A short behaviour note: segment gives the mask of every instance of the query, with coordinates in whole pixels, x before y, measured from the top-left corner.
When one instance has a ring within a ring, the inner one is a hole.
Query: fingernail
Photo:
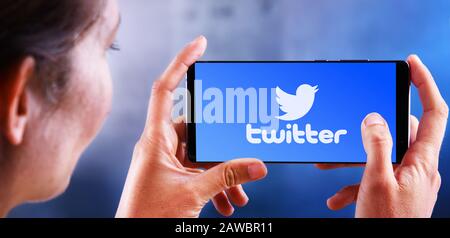
[[[265,176],[267,171],[265,165],[262,163],[255,163],[250,165],[249,165],[247,169],[248,169],[248,172],[250,179],[255,180],[255,179],[259,179]]]
[[[191,57],[192,55],[193,59],[196,59],[202,55],[204,51],[204,47],[200,47],[200,44],[198,43],[202,42],[200,41],[206,38],[202,35],[200,35],[189,44],[191,46],[195,46],[193,52],[191,52]]]
[[[201,35],[197,37],[190,43],[195,43],[199,41],[205,37],[202,35]]]
[[[384,125],[384,119],[377,113],[371,113],[365,118],[364,122],[365,126],[380,125]]]
[[[249,200],[249,199],[248,195],[244,192],[243,196],[245,201],[246,201],[244,205],[244,206],[248,204]]]
[[[235,211],[234,207],[232,207],[229,214],[226,215],[229,216],[233,215],[233,214]]]
[[[414,54],[413,56],[419,63],[423,64],[421,59],[420,59],[418,55]]]

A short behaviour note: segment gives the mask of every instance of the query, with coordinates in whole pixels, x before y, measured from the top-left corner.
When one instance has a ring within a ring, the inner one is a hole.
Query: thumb
[[[236,159],[218,165],[200,174],[196,177],[194,182],[195,190],[198,191],[202,199],[207,200],[211,199],[217,194],[229,188],[245,183],[262,179],[267,175],[267,169],[262,161],[255,159]]]
[[[364,177],[373,180],[383,181],[382,178],[389,179],[394,179],[394,175],[391,157],[393,142],[387,123],[378,113],[372,113],[367,115],[361,126],[363,144],[367,155],[367,162],[364,174]]]

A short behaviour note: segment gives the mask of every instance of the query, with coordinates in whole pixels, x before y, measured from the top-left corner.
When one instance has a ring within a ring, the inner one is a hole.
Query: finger
[[[371,180],[382,179],[387,179],[387,181],[394,181],[394,175],[391,157],[392,149],[392,138],[386,121],[377,113],[370,113],[364,120],[361,126],[363,143],[367,156],[367,161],[364,176]]]
[[[171,118],[172,104],[173,104],[172,97],[172,92],[178,85],[183,78],[187,71],[189,66],[199,59],[205,52],[207,44],[206,37],[201,36],[186,46],[172,62],[159,79],[154,82],[153,85],[151,98],[149,106],[149,113],[148,118],[151,118],[153,123],[156,121],[167,120]]]
[[[186,142],[186,137],[187,133],[186,128],[185,118],[184,116],[180,116],[174,120],[173,125],[177,134],[180,143],[181,142]]]
[[[416,140],[417,132],[419,124],[419,122],[417,118],[415,116],[411,115],[410,116],[410,145],[414,143]]]
[[[248,203],[249,199],[242,186],[243,185],[236,185],[238,186],[234,186],[227,190],[226,189],[226,193],[230,201],[234,204],[240,207],[243,207]]]
[[[234,186],[248,182],[258,180],[264,178],[267,173],[267,169],[262,161],[255,159],[238,159],[236,160],[232,160],[218,165],[196,176],[193,183],[200,196],[205,200],[208,200],[217,194]]]
[[[213,204],[218,212],[222,215],[225,216],[231,216],[234,212],[234,208],[230,202],[225,192],[224,193],[223,191],[216,195],[215,195],[213,199],[212,200]]]
[[[342,168],[350,168],[359,167],[363,167],[366,165],[362,164],[328,164],[324,163],[326,164],[315,164],[315,167],[322,170],[328,170]]]
[[[177,135],[178,141],[176,155],[176,157],[180,162],[184,167],[184,163],[187,159],[186,137],[186,129],[184,117],[180,117],[176,118],[173,123],[173,126]]]
[[[327,205],[329,209],[334,210],[339,210],[346,207],[350,205],[356,201],[359,189],[359,184],[354,185],[348,186],[342,189],[334,195],[327,200]]]
[[[407,59],[411,69],[411,79],[414,85],[417,87],[423,108],[423,113],[416,136],[416,141],[426,145],[428,150],[432,150],[436,156],[423,156],[425,160],[428,159],[430,163],[437,164],[437,160],[444,135],[448,116],[448,107],[441,95],[437,86],[430,72],[417,56],[413,55]]]
[[[188,161],[187,149],[186,148],[186,143],[182,142],[179,142],[177,146],[176,157],[181,164],[185,167],[187,166],[185,164],[187,160]]]
[[[202,57],[206,49],[207,45],[207,39],[203,36],[199,36],[193,41],[184,48],[178,56],[174,59],[166,70],[161,77],[161,80],[170,91],[174,90],[178,85],[187,72],[189,67],[196,61],[201,57]]]

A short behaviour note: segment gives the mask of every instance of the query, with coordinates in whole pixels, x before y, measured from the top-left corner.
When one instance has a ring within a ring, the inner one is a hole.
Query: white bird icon
[[[292,95],[285,92],[279,87],[276,88],[276,95],[277,95],[276,99],[279,105],[281,110],[287,114],[281,116],[277,116],[278,119],[286,121],[291,121],[299,119],[304,116],[309,112],[313,105],[315,97],[315,93],[319,90],[317,85],[313,87],[307,84],[303,84],[298,87],[296,91],[296,95]]]

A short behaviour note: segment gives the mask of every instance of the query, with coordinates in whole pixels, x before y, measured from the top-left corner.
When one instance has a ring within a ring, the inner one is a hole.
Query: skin
[[[413,55],[407,59],[410,66],[412,83],[417,87],[423,108],[423,115],[420,121],[411,115],[410,134],[410,145],[400,165],[394,167],[391,162],[391,155],[393,143],[387,123],[379,114],[373,113],[368,115],[364,120],[361,126],[362,138],[367,157],[367,162],[361,183],[345,187],[328,199],[327,204],[330,209],[337,210],[356,202],[355,217],[431,217],[441,183],[441,177],[438,171],[438,165],[439,155],[446,127],[449,110],[436,85],[430,72],[417,56]],[[346,165],[338,165],[325,164],[316,166],[321,169],[332,169],[346,167]]]
[[[33,77],[35,62],[33,58],[29,56],[22,59],[0,76],[7,83],[2,83],[0,90],[0,128],[1,132],[0,149],[0,215],[5,216],[10,209],[25,202],[46,200],[57,196],[66,189],[75,166],[81,154],[91,142],[99,130],[110,109],[112,92],[112,86],[106,52],[113,41],[118,19],[118,12],[117,5],[110,0],[98,22],[87,32],[85,37],[67,54],[71,61],[70,79],[65,92],[58,100],[57,105],[50,103],[36,85]]]
[[[95,137],[110,109],[112,93],[111,79],[105,53],[113,42],[119,23],[119,13],[116,1],[110,0],[100,20],[68,54],[73,63],[67,92],[54,105],[47,101],[33,85],[34,70],[36,63],[32,57],[24,57],[5,72],[1,72],[0,102],[0,216],[5,216],[10,209],[25,202],[46,200],[55,197],[66,189],[75,166],[81,154]],[[190,65],[201,57],[206,49],[206,38],[199,37],[183,49],[153,86],[146,124],[141,137],[136,144],[131,165],[117,213],[117,217],[198,217],[205,204],[211,199],[219,213],[228,216],[235,210],[232,204],[243,206],[249,201],[240,184],[264,178],[268,172],[265,165],[257,159],[239,159],[220,164],[210,164],[201,169],[187,160],[185,154],[185,124],[181,121],[171,121],[172,94]],[[430,216],[441,180],[437,171],[437,159],[445,127],[448,110],[429,73],[416,57],[410,57],[414,85],[418,87],[425,112],[420,124],[412,120],[412,145],[402,163],[395,171],[390,162],[391,139],[384,120],[373,120],[374,115],[369,116],[362,125],[363,140],[369,158],[361,186],[350,186],[330,199],[327,204],[333,209],[341,208],[357,200],[357,216],[365,217],[372,216],[397,217],[404,216]],[[321,165],[326,170],[337,166]]]
[[[207,43],[205,37],[201,36],[186,46],[172,62],[160,78],[153,84],[146,126],[140,139],[135,148],[130,169],[117,213],[117,217],[182,217],[195,218],[199,216],[202,209],[211,198],[216,208],[223,215],[228,216],[235,212],[232,203],[238,206],[247,205],[248,199],[240,184],[261,179],[267,175],[267,169],[261,161],[254,159],[239,159],[216,165],[210,164],[206,166],[207,170],[201,170],[187,159],[185,150],[186,132],[185,123],[181,120],[174,123],[171,118],[173,99],[172,93],[176,88],[186,73],[189,66],[199,59],[206,49]]]

